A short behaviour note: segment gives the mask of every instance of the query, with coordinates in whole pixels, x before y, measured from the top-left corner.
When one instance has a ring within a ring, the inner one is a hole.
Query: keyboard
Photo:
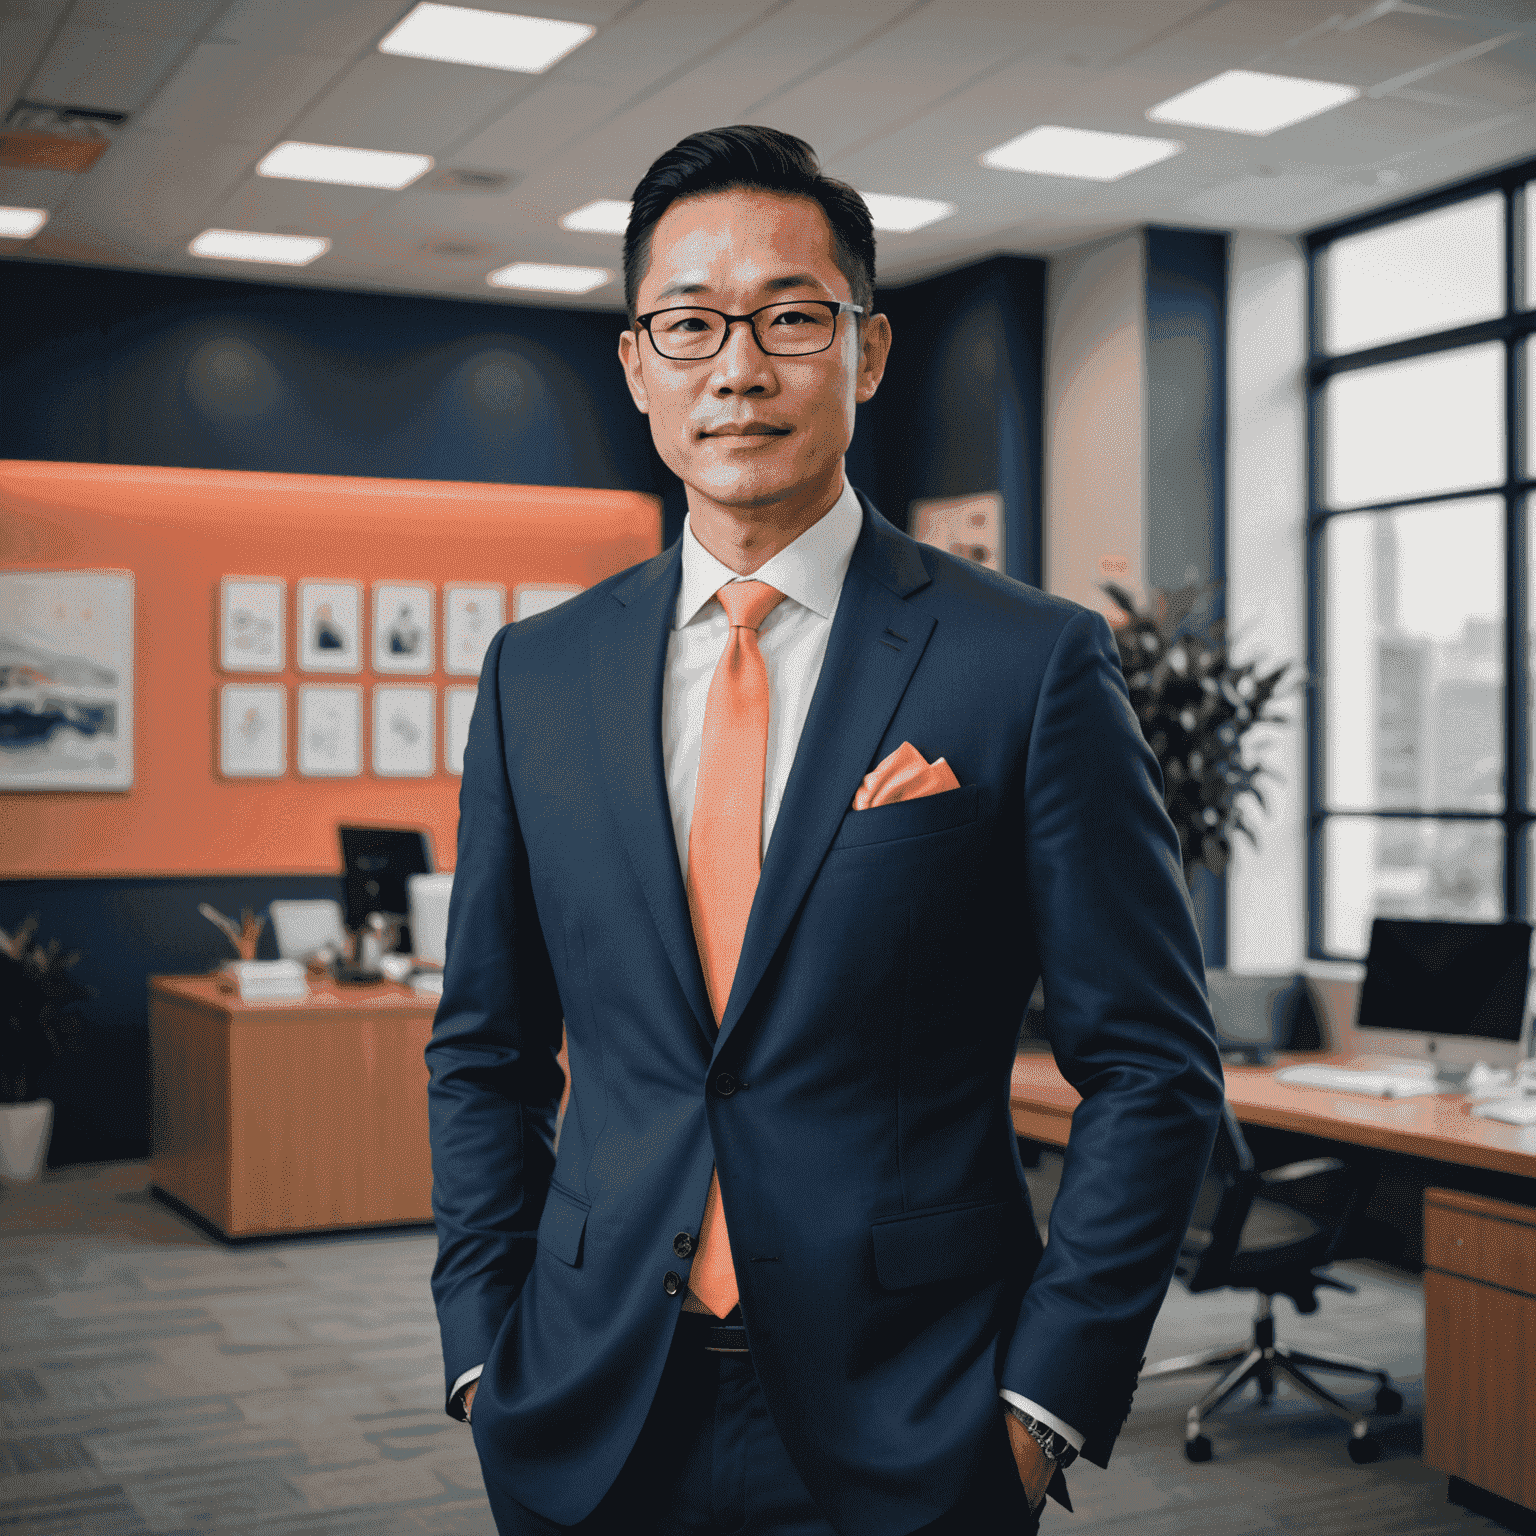
[[[1283,1067],[1275,1073],[1275,1080],[1291,1085],[1385,1097],[1396,1098],[1434,1094],[1438,1090],[1435,1081],[1428,1077],[1334,1066],[1321,1063],[1305,1063]]]

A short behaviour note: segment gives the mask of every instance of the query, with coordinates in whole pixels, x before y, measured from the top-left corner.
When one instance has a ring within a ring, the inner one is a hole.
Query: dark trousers
[[[707,1352],[685,1314],[642,1431],[615,1482],[589,1518],[572,1527],[551,1522],[487,1486],[499,1536],[704,1536],[837,1536],[836,1530],[815,1506],[772,1423],[748,1354]],[[1013,1464],[999,1406],[997,1479],[916,1536],[1030,1536],[1038,1530]]]

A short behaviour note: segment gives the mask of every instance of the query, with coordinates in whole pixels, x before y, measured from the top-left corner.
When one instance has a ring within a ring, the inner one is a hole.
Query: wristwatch
[[[1045,1457],[1058,1468],[1065,1468],[1077,1457],[1078,1451],[1063,1435],[1018,1407],[1010,1401],[1005,1400],[1006,1411],[1021,1424],[1030,1437],[1036,1441]]]

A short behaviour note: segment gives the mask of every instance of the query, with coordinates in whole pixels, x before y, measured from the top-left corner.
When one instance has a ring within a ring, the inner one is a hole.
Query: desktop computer
[[[384,934],[398,933],[398,940],[392,947],[409,950],[411,938],[408,922],[410,877],[432,873],[431,851],[426,834],[416,829],[340,826],[338,830],[344,870],[344,919],[347,929],[359,937],[353,964],[337,966],[337,979],[346,982],[370,982],[379,980],[382,973],[364,958],[362,936],[374,913],[385,920]]]
[[[1476,1061],[1495,1067],[1515,1067],[1525,1039],[1532,925],[1522,921],[1480,923],[1378,918],[1373,921],[1365,976],[1360,992],[1355,1027],[1361,1033],[1381,1032],[1391,1057],[1432,1067],[1438,1087],[1459,1090]]]

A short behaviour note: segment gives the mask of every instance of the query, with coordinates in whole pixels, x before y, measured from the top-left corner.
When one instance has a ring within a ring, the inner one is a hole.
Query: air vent
[[[116,132],[127,120],[127,113],[95,108],[49,104],[20,100],[12,107],[0,132],[0,167],[48,170],[79,174],[89,171],[113,141]]]
[[[519,179],[512,174],[499,171],[446,167],[436,171],[416,184],[419,189],[442,192],[491,193],[506,191]]]

